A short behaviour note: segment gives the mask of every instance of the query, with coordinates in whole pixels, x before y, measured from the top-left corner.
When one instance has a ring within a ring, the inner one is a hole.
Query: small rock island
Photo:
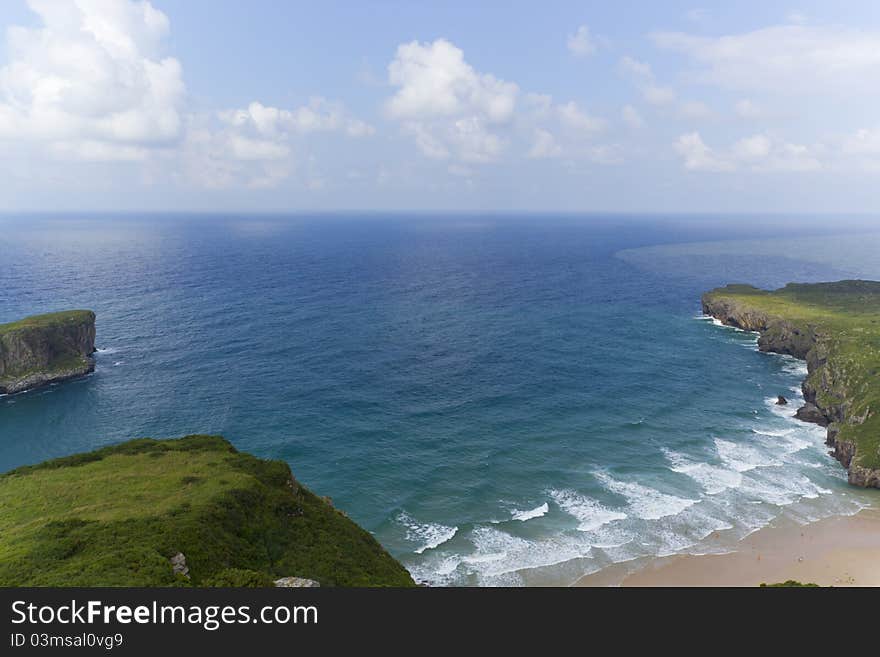
[[[297,481],[284,461],[264,460],[239,451],[220,436],[195,435],[173,440],[139,439],[10,471],[0,477],[0,586],[197,586],[202,587],[415,586],[410,574],[367,531]]]
[[[95,313],[89,310],[70,310],[62,312],[33,316],[14,322],[0,325],[0,394],[11,394],[84,375],[94,371],[95,364],[92,355],[95,351]]]
[[[728,325],[760,333],[758,344],[760,351],[788,354],[807,361],[808,375],[802,386],[806,403],[794,414],[797,418],[827,427],[827,444],[833,449],[832,454],[848,471],[849,483],[857,486],[880,488],[880,374],[880,281],[845,280],[832,283],[802,284],[791,283],[775,291],[762,290],[748,285],[730,285],[707,292],[702,298],[703,312]]]

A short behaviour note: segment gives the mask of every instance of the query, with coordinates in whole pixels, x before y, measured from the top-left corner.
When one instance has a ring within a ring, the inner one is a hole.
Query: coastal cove
[[[880,364],[878,320],[880,316],[880,282],[851,280],[809,285],[792,283],[781,289],[771,292],[744,285],[731,285],[708,292],[702,298],[703,311],[723,323],[760,334],[757,345],[761,351],[788,354],[806,361],[808,375],[801,388],[806,402],[797,412],[796,417],[828,427],[826,443],[833,448],[834,457],[847,469],[849,483],[863,487],[880,488],[880,417],[875,413],[880,394],[877,389]]]
[[[846,472],[827,453],[824,428],[791,417],[801,404],[805,364],[791,356],[763,353],[755,335],[703,318],[699,302],[702,292],[741,279],[772,290],[792,281],[839,281],[843,270],[832,264],[737,252],[719,261],[699,258],[673,272],[615,255],[678,239],[724,240],[743,237],[756,229],[733,220],[709,222],[701,232],[652,218],[469,217],[330,217],[131,216],[3,219],[8,229],[0,233],[5,287],[0,323],[57,308],[88,307],[98,314],[96,370],[86,377],[0,398],[0,471],[147,436],[224,435],[236,449],[289,463],[299,481],[325,495],[409,569],[416,581],[436,585],[570,585],[586,576],[677,554],[729,553],[764,529],[850,517],[877,503],[876,492],[847,485]],[[790,399],[787,408],[774,405],[779,394]]]

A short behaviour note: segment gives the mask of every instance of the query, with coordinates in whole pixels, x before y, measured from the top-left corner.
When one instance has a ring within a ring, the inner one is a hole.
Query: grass
[[[229,442],[218,436],[190,436],[175,440],[139,439],[108,448],[20,468],[0,476],[0,586],[263,586],[284,575],[318,580],[324,586],[413,586],[410,574],[367,533],[330,504],[294,481],[286,462],[262,460],[235,450]],[[169,558],[180,551],[186,556],[190,579],[173,574]]]
[[[747,308],[763,312],[772,319],[779,319],[816,336],[825,364],[811,372],[809,383],[817,392],[817,400],[822,407],[845,406],[847,420],[840,428],[839,439],[853,442],[856,446],[855,464],[872,469],[880,468],[880,416],[875,411],[880,408],[880,282],[849,280],[832,283],[790,284],[776,291],[761,290],[747,285],[732,285],[709,292],[706,296],[711,299],[722,299]],[[864,418],[864,422],[849,422],[855,418]]]
[[[69,310],[58,312],[32,316],[13,322],[4,324],[0,324],[0,336],[9,333],[25,329],[37,329],[58,327],[62,327],[66,325],[74,325],[94,321],[96,316],[91,310]]]

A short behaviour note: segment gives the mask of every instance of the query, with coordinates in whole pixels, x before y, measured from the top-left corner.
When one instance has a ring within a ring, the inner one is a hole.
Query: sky
[[[880,201],[880,2],[565,2],[469,1],[274,2],[266,0],[3,0],[0,11],[0,211],[453,211],[877,213]]]

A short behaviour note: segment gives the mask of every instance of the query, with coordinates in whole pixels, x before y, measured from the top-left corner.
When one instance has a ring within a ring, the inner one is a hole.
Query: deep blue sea
[[[805,368],[793,359],[756,352],[756,337],[700,318],[699,295],[708,288],[735,281],[775,287],[790,281],[832,280],[848,273],[827,263],[735,250],[725,254],[661,259],[621,257],[619,252],[653,245],[786,235],[770,223],[716,217],[396,216],[32,215],[0,218],[0,322],[65,308],[92,308],[98,315],[97,371],[84,379],[0,399],[0,470],[143,436],[172,437],[193,433],[223,434],[242,450],[289,462],[296,477],[368,529],[421,580],[434,584],[513,585],[568,584],[611,563],[652,555],[729,550],[740,538],[782,516],[802,521],[856,510],[873,499],[846,486],[842,468],[825,454],[823,430],[791,420]],[[779,393],[793,399],[789,408],[772,405]]]

